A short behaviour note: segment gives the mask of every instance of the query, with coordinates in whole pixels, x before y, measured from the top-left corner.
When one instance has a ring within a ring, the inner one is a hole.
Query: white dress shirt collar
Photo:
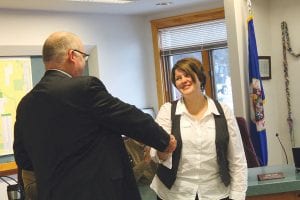
[[[48,69],[50,70],[46,70],[48,71],[52,70],[61,72],[62,73],[66,75],[71,78],[73,77],[69,74],[61,70],[57,69]]]
[[[210,98],[206,96],[205,96],[208,102],[208,108],[205,114],[203,115],[205,116],[211,114],[211,113],[216,115],[220,115],[220,114],[213,100]],[[178,115],[180,115],[185,114],[190,115],[186,108],[186,106],[185,106],[183,98],[182,97],[178,100],[175,114]]]

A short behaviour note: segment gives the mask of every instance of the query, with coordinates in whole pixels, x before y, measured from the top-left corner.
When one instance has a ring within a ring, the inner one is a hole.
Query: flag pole
[[[248,25],[248,54],[249,58],[248,59],[249,74],[250,110],[250,125],[251,139],[253,143],[255,150],[261,166],[266,166],[268,163],[268,156],[267,141],[265,123],[264,107],[263,106],[265,100],[265,96],[262,82],[259,69],[258,55],[253,21],[251,0],[247,0],[247,4],[248,8],[249,16],[247,21]]]
[[[251,0],[247,0],[247,2],[248,12],[249,16],[252,16],[252,4]]]

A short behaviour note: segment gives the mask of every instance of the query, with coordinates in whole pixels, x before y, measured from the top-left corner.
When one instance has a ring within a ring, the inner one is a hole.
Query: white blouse
[[[170,190],[164,185],[156,174],[150,186],[156,193],[161,198],[165,200],[195,200],[196,193],[198,193],[199,200],[216,200],[228,197],[235,200],[244,200],[247,187],[247,164],[239,129],[234,115],[228,106],[221,104],[227,121],[229,135],[228,154],[229,168],[231,179],[231,184],[226,188],[219,175],[219,171],[216,157],[215,134],[215,123],[213,114],[220,115],[212,99],[208,98],[208,108],[204,115],[201,119],[195,119],[189,114],[184,104],[182,99],[177,102],[176,115],[181,115],[180,126],[182,141],[182,150],[176,179],[173,186]],[[166,103],[161,108],[157,116],[156,120],[170,135],[171,129],[171,103]],[[171,157],[165,161],[161,162],[157,157],[156,150],[152,148],[150,153],[153,160],[162,164],[169,168],[173,167]]]

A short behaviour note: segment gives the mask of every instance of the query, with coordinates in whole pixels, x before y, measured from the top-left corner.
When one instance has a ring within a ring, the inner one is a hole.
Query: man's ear
[[[68,52],[68,60],[73,63],[75,62],[76,56],[74,52],[75,51],[70,49]]]

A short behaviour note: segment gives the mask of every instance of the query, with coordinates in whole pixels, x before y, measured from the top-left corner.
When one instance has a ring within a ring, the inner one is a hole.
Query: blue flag
[[[249,75],[250,97],[250,103],[251,119],[250,126],[251,138],[259,161],[261,166],[266,166],[268,162],[268,157],[267,142],[265,124],[264,114],[264,110],[263,106],[265,98],[262,82],[259,70],[258,54],[257,50],[256,39],[254,30],[253,19],[251,16],[248,20],[248,42],[249,64]]]

